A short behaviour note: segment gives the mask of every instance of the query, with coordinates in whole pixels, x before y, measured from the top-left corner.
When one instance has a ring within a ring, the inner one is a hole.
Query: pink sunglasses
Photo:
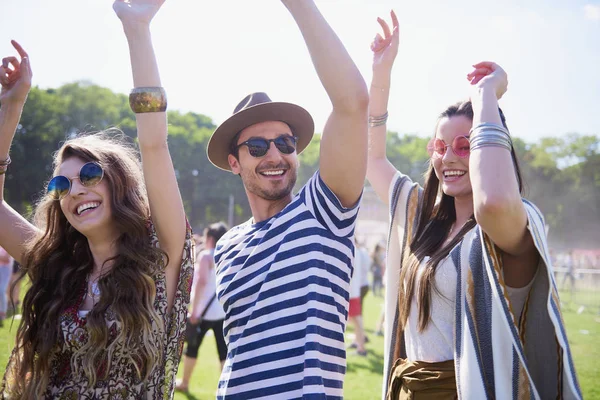
[[[436,158],[440,158],[444,156],[448,147],[450,147],[455,155],[461,158],[465,158],[469,156],[470,152],[470,144],[468,136],[458,136],[453,139],[452,144],[446,144],[442,139],[436,138],[432,138],[429,142],[427,146],[427,150],[430,157]]]

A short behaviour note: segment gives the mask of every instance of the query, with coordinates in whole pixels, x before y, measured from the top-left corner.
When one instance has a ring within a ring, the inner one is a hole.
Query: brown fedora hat
[[[224,170],[231,171],[228,161],[231,142],[237,133],[254,124],[267,121],[281,121],[287,124],[297,138],[297,153],[300,154],[309,144],[314,133],[314,122],[307,110],[294,104],[282,102],[273,102],[266,93],[258,92],[246,96],[235,108],[232,116],[223,122],[213,133],[208,143],[207,152],[208,159],[217,167]]]

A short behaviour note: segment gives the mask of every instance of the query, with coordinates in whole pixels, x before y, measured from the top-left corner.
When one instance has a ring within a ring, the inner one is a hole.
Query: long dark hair
[[[106,262],[112,262],[112,268],[98,282],[102,295],[99,301],[87,316],[86,330],[89,335],[88,343],[73,353],[70,365],[77,366],[75,360],[80,359],[83,371],[73,370],[73,374],[85,374],[91,388],[98,379],[104,379],[111,367],[111,355],[117,345],[127,346],[129,359],[140,380],[147,378],[154,367],[160,363],[162,355],[156,344],[161,342],[163,334],[163,321],[154,308],[156,289],[153,277],[163,270],[167,261],[165,253],[151,245],[148,230],[150,210],[139,159],[135,148],[127,142],[124,135],[113,132],[102,132],[70,139],[58,150],[54,158],[54,171],[66,160],[75,157],[85,162],[95,161],[103,167],[111,193],[112,220],[120,234],[116,239],[117,255]],[[45,195],[37,204],[34,215],[34,223],[41,231],[27,243],[23,259],[20,279],[27,275],[31,283],[23,301],[23,316],[18,328],[16,348],[7,371],[8,382],[7,391],[17,398],[29,399],[41,397],[49,382],[52,356],[61,341],[60,315],[68,308],[76,304],[82,291],[76,289],[85,283],[93,268],[93,259],[86,237],[69,224],[58,203]],[[122,328],[114,340],[110,340],[105,314],[110,306]],[[107,367],[98,370],[99,364]],[[158,327],[158,334],[153,328]]]
[[[431,159],[425,177],[421,210],[413,236],[410,240],[410,250],[405,253],[401,268],[399,291],[400,322],[403,329],[406,325],[410,312],[412,299],[416,289],[417,271],[424,257],[429,256],[424,273],[420,276],[416,295],[417,307],[419,311],[418,326],[419,331],[423,331],[429,323],[431,311],[431,291],[436,290],[434,278],[438,264],[447,256],[452,248],[461,241],[465,234],[477,224],[473,214],[452,240],[444,246],[443,245],[456,218],[455,202],[453,197],[443,193],[439,180],[434,171]],[[463,116],[473,121],[473,109],[470,101],[464,101],[452,105],[439,115],[435,131],[442,119]],[[511,153],[520,193],[523,189],[520,167],[513,147]],[[503,111],[499,109],[500,116],[504,127],[508,129]]]

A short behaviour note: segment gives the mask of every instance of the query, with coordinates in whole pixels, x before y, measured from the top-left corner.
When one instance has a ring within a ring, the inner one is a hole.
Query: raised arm
[[[2,87],[0,93],[0,227],[0,245],[19,262],[21,262],[26,240],[35,234],[37,229],[4,201],[4,186],[7,169],[8,171],[9,150],[17,128],[25,102],[31,86],[32,73],[28,56],[25,51],[14,39],[12,43],[20,56],[20,60],[13,56],[3,58],[0,68],[0,82]]]
[[[161,248],[169,255],[169,263],[167,267],[167,289],[170,308],[176,289],[186,233],[186,225],[184,209],[167,143],[167,117],[165,111],[136,113],[136,118],[145,182],[149,198],[151,214]],[[156,59],[153,48],[150,31],[150,22],[165,0],[132,0],[128,2],[118,0],[114,2],[113,8],[122,22],[129,46],[134,85],[135,88],[161,88],[161,83]]]
[[[379,17],[378,22],[383,29],[384,38],[378,32],[371,46],[373,53],[373,75],[370,90],[369,117],[369,124],[368,137],[369,141],[367,178],[380,199],[387,205],[389,201],[389,187],[396,172],[396,169],[387,158],[386,154],[387,118],[392,66],[398,52],[399,40],[399,22],[393,10],[391,16],[393,24],[393,32],[391,32],[387,23]]]
[[[368,96],[365,83],[359,71],[339,39],[321,14],[312,0],[282,0],[296,21],[304,38],[317,73],[332,103],[333,109],[324,128],[321,142],[320,161],[320,174],[325,183],[337,196],[345,207],[354,206],[363,190],[367,164],[367,118]]]
[[[469,172],[473,191],[474,211],[477,222],[497,246],[501,248],[510,259],[506,266],[505,274],[506,282],[511,286],[523,286],[529,282],[535,272],[537,253],[530,233],[527,227],[527,216],[521,197],[511,153],[508,149],[494,145],[475,146],[477,136],[489,134],[490,131],[475,129],[482,124],[492,124],[502,126],[498,105],[498,101],[506,91],[508,83],[506,73],[499,65],[489,62],[482,62],[474,66],[474,70],[467,76],[474,88],[471,98],[474,113],[473,124],[474,130],[470,137],[472,148],[469,163]]]

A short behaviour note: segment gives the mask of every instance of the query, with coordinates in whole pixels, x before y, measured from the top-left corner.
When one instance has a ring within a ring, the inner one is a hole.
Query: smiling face
[[[439,158],[433,156],[432,161],[435,173],[439,180],[443,191],[447,195],[457,198],[458,197],[472,196],[472,189],[469,174],[469,156],[462,158],[456,155],[451,146],[448,146],[443,156]],[[472,121],[468,118],[462,115],[458,115],[449,118],[445,117],[440,120],[437,128],[436,137],[444,141],[446,145],[452,144],[455,138],[459,136],[467,136],[472,126]]]
[[[254,196],[270,201],[280,200],[290,195],[297,179],[298,158],[297,153],[283,154],[276,148],[274,143],[270,142],[268,152],[262,157],[254,157],[249,153],[248,146],[240,146],[237,159],[232,153],[227,157],[233,173],[240,175],[249,197]],[[293,136],[290,127],[285,123],[278,121],[268,121],[255,124],[243,130],[235,143],[240,144],[252,138],[274,139],[282,135]]]
[[[106,176],[96,185],[91,187],[87,187],[81,184],[79,177],[80,168],[87,162],[77,157],[70,157],[63,161],[57,169],[55,175],[63,175],[71,180],[71,191],[60,202],[60,207],[68,222],[78,231],[87,237],[94,233],[114,229],[114,224],[112,220],[111,199],[111,192],[108,180]]]

